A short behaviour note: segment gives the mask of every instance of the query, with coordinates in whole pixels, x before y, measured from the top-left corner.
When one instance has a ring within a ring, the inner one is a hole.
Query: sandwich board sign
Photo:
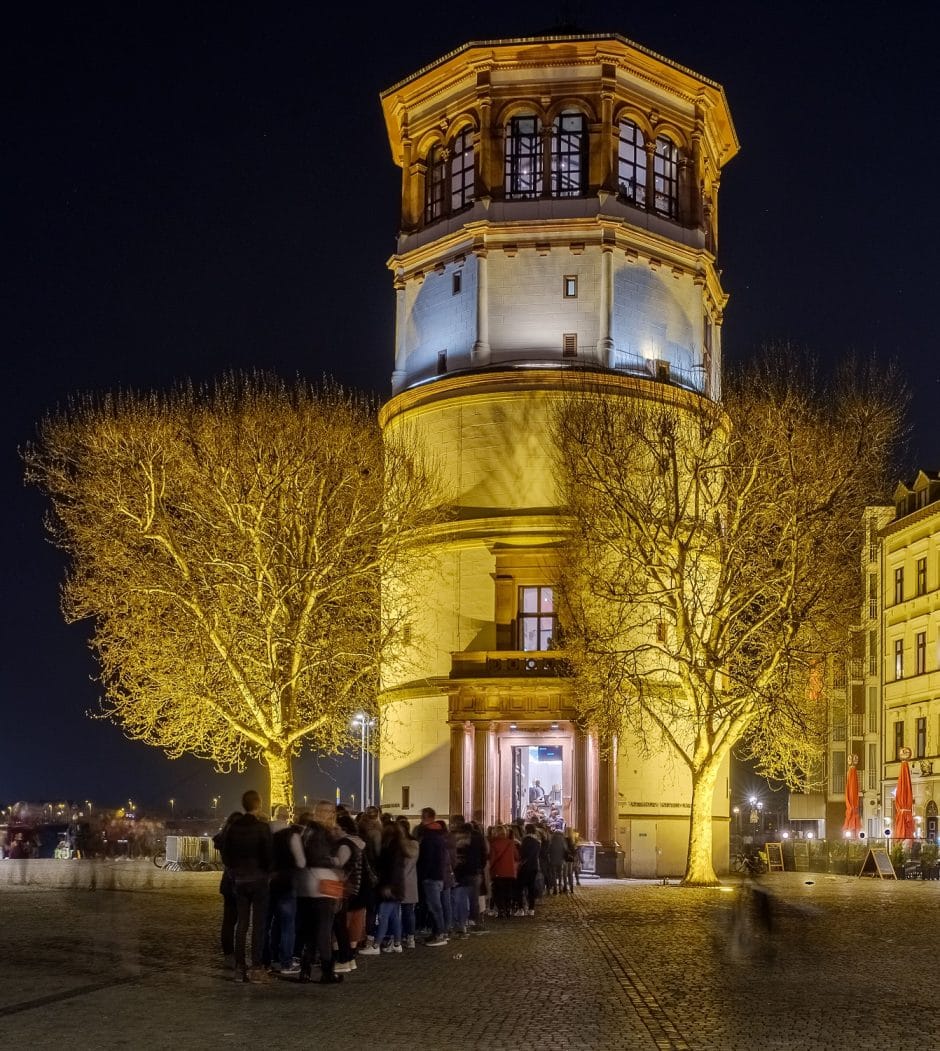
[[[896,873],[889,857],[885,850],[881,849],[870,848],[867,853],[858,877],[865,877],[885,879],[897,879]]]
[[[781,842],[767,842],[765,846],[769,872],[784,872],[784,867],[782,848]]]

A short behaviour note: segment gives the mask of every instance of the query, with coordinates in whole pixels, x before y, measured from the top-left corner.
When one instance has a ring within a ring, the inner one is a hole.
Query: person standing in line
[[[343,973],[336,973],[333,951],[333,919],[336,903],[343,895],[343,877],[333,853],[335,828],[335,805],[327,801],[320,801],[312,813],[305,812],[298,822],[304,828],[301,834],[292,836],[290,846],[297,868],[295,875],[298,923],[302,945],[301,980],[310,980],[315,958],[319,957],[322,984],[335,984],[343,981]]]
[[[362,955],[375,955],[381,952],[401,953],[401,901],[404,896],[404,854],[402,848],[402,830],[397,822],[392,821],[384,827],[379,861],[378,904],[377,928],[371,942],[360,951]],[[386,936],[390,939],[388,946],[383,946]]]
[[[269,875],[272,865],[272,837],[269,825],[261,816],[261,798],[257,791],[249,790],[242,797],[243,813],[230,822],[222,837],[222,859],[234,882],[237,915],[235,937],[235,956],[236,980],[259,983],[269,980],[263,965],[264,930],[267,913]],[[251,929],[251,962],[249,967],[246,954],[249,925]]]
[[[290,838],[299,828],[289,822],[290,811],[286,805],[279,805],[274,812],[274,818],[270,823],[272,834],[273,870],[269,885],[269,905],[266,931],[265,960],[274,972],[282,977],[297,977],[301,971],[294,959],[296,916],[296,900],[294,886],[295,863],[290,847]]]
[[[489,858],[490,872],[493,888],[493,904],[498,916],[507,919],[512,913],[514,890],[519,858],[519,850],[514,838],[503,825],[496,825],[489,846],[490,853]]]
[[[520,845],[520,863],[518,875],[519,892],[518,897],[522,911],[529,916],[535,916],[535,904],[537,896],[537,884],[540,873],[540,860],[541,844],[533,824],[527,824],[525,828],[525,834]]]
[[[425,944],[432,947],[439,947],[447,944],[442,898],[446,871],[450,863],[446,834],[433,808],[427,807],[422,810],[417,868],[419,880],[430,923],[430,936]]]
[[[334,973],[345,974],[357,969],[354,944],[351,932],[355,909],[364,917],[365,911],[359,900],[362,885],[365,842],[359,837],[354,820],[345,809],[340,813],[338,808],[336,817],[338,838],[334,842],[335,858],[344,875],[344,895],[334,916],[333,929],[337,948]],[[361,934],[355,941],[356,946],[361,938]]]
[[[419,850],[419,842],[412,836],[408,819],[401,815],[397,820],[402,831],[401,846],[403,858],[403,896],[401,904],[402,930],[402,943],[405,948],[415,949],[416,918],[415,912],[419,899],[417,865]]]
[[[221,945],[225,966],[234,969],[236,964],[235,945],[235,935],[237,919],[237,903],[234,880],[223,858],[223,870],[218,891],[223,899],[223,913],[221,927]],[[215,848],[221,854],[225,835],[231,823],[242,816],[242,811],[235,811],[229,815],[221,829],[213,836],[212,841]]]

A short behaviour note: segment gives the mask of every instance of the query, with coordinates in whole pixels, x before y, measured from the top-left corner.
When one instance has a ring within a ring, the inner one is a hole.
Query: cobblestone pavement
[[[463,1049],[559,1051],[570,1048],[679,1051],[940,1047],[940,1023],[933,1010],[937,932],[940,927],[940,884],[789,874],[765,878],[774,895],[774,934],[737,941],[733,925],[735,894],[727,890],[694,890],[637,881],[587,883],[574,898],[551,898],[536,917],[489,923],[486,932],[446,946],[360,960],[359,970],[335,988],[280,982],[265,986],[236,985],[222,968],[216,950],[220,901],[213,882],[180,874],[175,892],[66,890],[19,886],[0,887],[0,1031],[7,1046],[43,1048],[197,1047],[370,1049]]]

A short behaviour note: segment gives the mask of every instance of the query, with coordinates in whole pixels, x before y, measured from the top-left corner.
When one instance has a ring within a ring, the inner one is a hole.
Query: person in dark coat
[[[264,927],[267,915],[268,883],[273,857],[272,836],[269,824],[261,816],[261,797],[255,790],[248,790],[241,799],[245,812],[230,822],[222,837],[221,848],[222,859],[234,883],[237,912],[235,943],[236,980],[251,982],[265,982],[269,977],[263,966]],[[251,927],[251,963],[249,968],[246,957],[247,938],[249,923]]]
[[[446,946],[445,928],[442,898],[445,882],[445,874],[450,866],[449,849],[445,829],[437,819],[434,809],[429,807],[422,810],[422,820],[419,830],[418,878],[431,926],[431,934],[426,944],[433,947]]]

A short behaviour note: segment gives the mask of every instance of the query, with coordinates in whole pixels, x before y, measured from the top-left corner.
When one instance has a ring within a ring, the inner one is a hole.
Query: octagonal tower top
[[[723,88],[719,84],[617,34],[578,34],[469,42],[383,91],[381,99],[394,160],[402,169],[402,214],[397,253],[390,261],[399,294],[394,390],[450,372],[471,368],[554,362],[639,371],[713,395],[717,389],[719,330],[726,299],[714,264],[717,247],[717,198],[721,168],[739,149]],[[655,280],[624,273],[623,259],[660,273]],[[490,289],[485,260],[496,249],[506,261],[489,267],[501,287]],[[448,298],[469,293],[475,304],[462,309]]]

